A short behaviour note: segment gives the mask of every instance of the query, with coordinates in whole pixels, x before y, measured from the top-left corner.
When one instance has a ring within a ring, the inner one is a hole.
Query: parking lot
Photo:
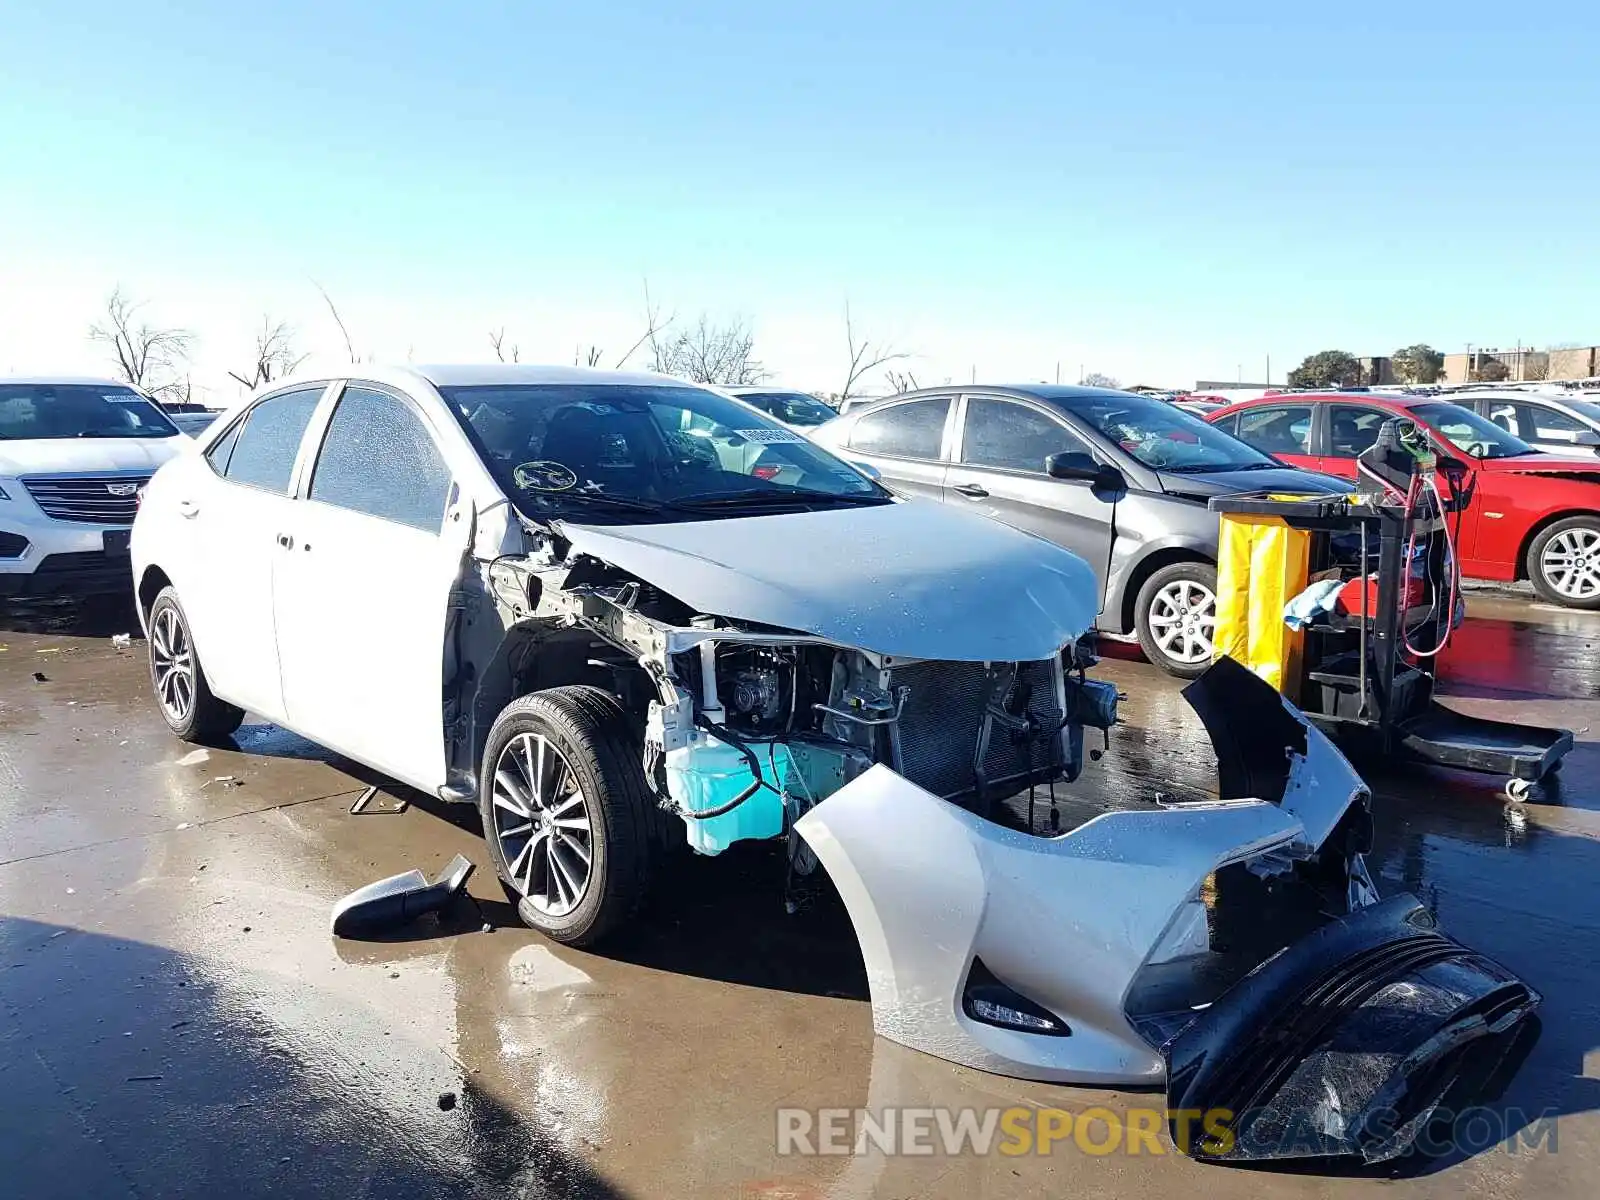
[[[134,617],[113,612],[10,612],[0,633],[0,1043],[0,1161],[18,1192],[34,1196],[345,1194],[383,1195],[1008,1196],[1223,1193],[1326,1195],[1327,1175],[1205,1168],[1174,1154],[1085,1153],[1068,1138],[1044,1156],[778,1156],[777,1109],[1035,1106],[1123,1114],[1160,1096],[1028,1084],[966,1070],[874,1039],[859,952],[842,908],[827,898],[787,915],[763,846],[672,873],[644,922],[602,956],[558,947],[520,926],[498,887],[471,809],[452,809],[396,786],[357,816],[350,807],[375,777],[271,726],[247,723],[233,748],[198,752],[170,737],[150,699],[143,642],[112,643]],[[1381,892],[1415,892],[1454,935],[1500,960],[1544,993],[1543,1038],[1494,1111],[1525,1121],[1555,1115],[1555,1136],[1532,1150],[1514,1133],[1509,1143],[1384,1172],[1400,1182],[1341,1181],[1341,1193],[1386,1187],[1425,1196],[1588,1195],[1600,1160],[1600,747],[1600,618],[1477,592],[1444,669],[1451,702],[1476,713],[1573,728],[1579,744],[1538,802],[1510,805],[1490,778],[1371,768],[1380,836],[1369,866]],[[1129,695],[1108,753],[1073,790],[1089,806],[1210,780],[1211,749],[1171,678],[1118,651],[1099,669]],[[432,873],[458,850],[479,864],[466,902],[385,942],[338,942],[327,933],[330,903],[361,883],[417,866]]]

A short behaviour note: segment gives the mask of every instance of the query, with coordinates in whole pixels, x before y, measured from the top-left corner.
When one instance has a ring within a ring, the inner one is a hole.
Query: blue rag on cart
[[[1344,586],[1344,580],[1337,578],[1315,582],[1290,600],[1284,609],[1284,622],[1291,629],[1297,631],[1312,623],[1319,614],[1335,610],[1340,592]]]

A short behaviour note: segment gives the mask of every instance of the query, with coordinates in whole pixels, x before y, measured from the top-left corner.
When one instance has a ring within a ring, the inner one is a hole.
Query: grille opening
[[[60,520],[102,525],[131,525],[138,510],[139,491],[150,479],[149,473],[107,473],[90,475],[61,475],[24,477],[21,482],[33,500],[47,516]]]

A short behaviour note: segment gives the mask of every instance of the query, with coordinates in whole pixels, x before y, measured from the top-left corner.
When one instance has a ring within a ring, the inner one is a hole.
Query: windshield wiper
[[[1186,464],[1156,468],[1160,471],[1171,473],[1201,473],[1275,469],[1286,469],[1282,464],[1267,462],[1253,462],[1249,463]]]
[[[596,492],[539,493],[537,498],[544,501],[554,508],[559,508],[574,501],[597,506],[609,507],[622,510],[651,513],[659,513],[676,507],[676,505],[665,501],[655,501]]]
[[[854,504],[887,502],[891,497],[872,493],[832,493],[808,490],[778,491],[741,490],[725,492],[696,494],[677,498],[673,501],[674,506],[689,509],[803,505],[832,502]]]

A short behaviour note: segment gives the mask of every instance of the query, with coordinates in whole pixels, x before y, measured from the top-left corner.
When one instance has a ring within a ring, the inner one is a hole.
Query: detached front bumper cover
[[[876,1031],[889,1040],[974,1068],[1027,1079],[1083,1084],[1169,1086],[1172,1109],[1227,1109],[1235,1136],[1201,1143],[1172,1131],[1181,1151],[1214,1160],[1356,1153],[1374,1160],[1403,1151],[1447,1092],[1469,1085],[1537,1006],[1538,996],[1507,972],[1435,931],[1408,896],[1374,905],[1346,814],[1366,819],[1367,789],[1340,752],[1272,689],[1230,659],[1221,662],[1185,692],[1210,731],[1221,764],[1222,801],[1106,813],[1059,837],[1041,838],[999,826],[929,794],[879,765],[820,802],[795,824],[842,894],[863,950]],[[1147,1037],[1127,1014],[1134,977],[1150,962],[1207,949],[1207,925],[1198,890],[1212,872],[1235,863],[1292,862],[1317,853],[1350,858],[1350,914],[1260,966],[1198,1017],[1186,1011]],[[1279,1134],[1296,1122],[1317,1133],[1297,1140]]]

